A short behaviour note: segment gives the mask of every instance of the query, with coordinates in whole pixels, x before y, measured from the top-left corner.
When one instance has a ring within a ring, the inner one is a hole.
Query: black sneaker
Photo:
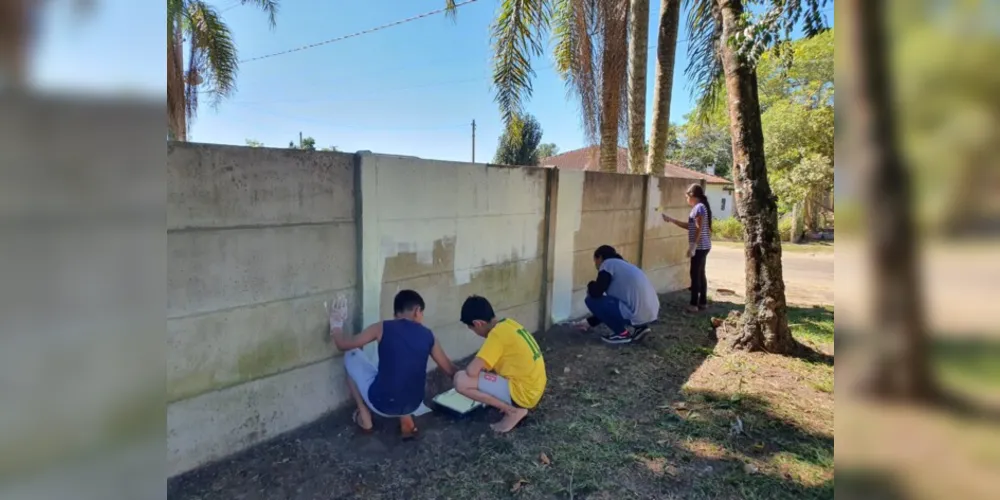
[[[651,331],[650,327],[647,325],[642,325],[636,327],[631,336],[633,342],[638,342],[647,334]]]
[[[625,332],[607,335],[601,337],[602,341],[609,344],[622,344],[629,343],[633,341],[633,337],[626,330]]]

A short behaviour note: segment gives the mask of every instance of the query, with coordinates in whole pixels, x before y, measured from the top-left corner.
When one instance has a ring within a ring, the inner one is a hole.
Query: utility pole
[[[475,138],[476,124],[474,119],[473,119],[471,124],[472,128],[472,163],[475,163]]]

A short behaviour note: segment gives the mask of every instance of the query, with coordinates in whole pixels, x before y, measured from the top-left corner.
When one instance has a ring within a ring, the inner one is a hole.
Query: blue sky
[[[203,104],[192,127],[191,141],[243,145],[248,138],[283,148],[301,132],[316,139],[318,147],[334,146],[343,151],[367,150],[449,160],[468,161],[471,155],[471,120],[476,119],[476,161],[490,161],[503,128],[490,86],[490,53],[489,26],[499,0],[482,0],[459,8],[457,23],[437,15],[335,43],[240,65],[237,93],[215,109]],[[83,88],[94,91],[165,96],[165,6],[161,2],[97,0],[98,6],[91,15],[78,19],[63,2],[50,2],[35,55],[34,74],[39,85],[50,88]],[[233,32],[242,59],[256,57],[338,37],[440,8],[445,0],[282,0],[275,30],[270,29],[264,14],[235,0],[210,0],[220,9]],[[568,96],[547,54],[535,61],[534,93],[525,110],[537,117],[544,130],[543,142],[555,142],[563,152],[585,146],[577,102]],[[679,123],[693,105],[685,79],[687,34],[682,21],[670,121]],[[648,103],[652,103],[655,40],[660,2],[651,0]],[[832,4],[827,7],[832,23]]]

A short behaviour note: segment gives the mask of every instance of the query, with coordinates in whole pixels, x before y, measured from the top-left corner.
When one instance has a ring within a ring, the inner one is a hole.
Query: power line
[[[383,25],[342,36],[327,40],[283,51],[247,59],[240,61],[240,63],[250,62],[269,58],[309,49],[378,31],[403,24],[423,18],[442,13],[449,9],[446,7]],[[454,4],[456,8],[476,2],[477,0],[467,0]]]

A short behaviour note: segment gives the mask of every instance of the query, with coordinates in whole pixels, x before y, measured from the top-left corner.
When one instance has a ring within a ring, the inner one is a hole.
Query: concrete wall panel
[[[308,152],[285,149],[253,148],[212,145],[170,143],[168,147],[168,175],[167,218],[168,230],[191,227],[210,228],[327,222],[338,220],[353,220],[354,204],[352,155],[343,153]]]

